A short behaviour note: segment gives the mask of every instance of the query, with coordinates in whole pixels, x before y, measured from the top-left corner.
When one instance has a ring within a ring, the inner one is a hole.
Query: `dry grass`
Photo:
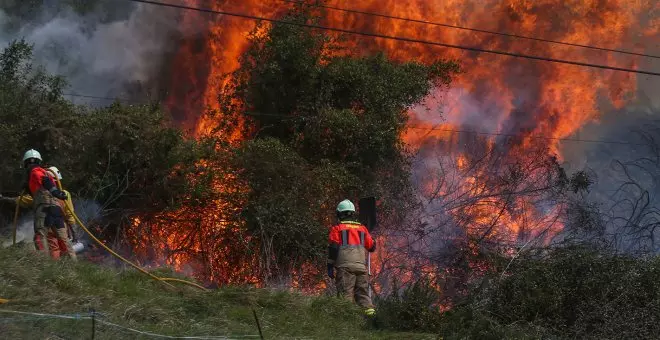
[[[370,329],[353,306],[337,299],[326,297],[310,297],[291,293],[239,287],[228,287],[206,293],[187,288],[174,291],[133,270],[118,270],[100,267],[89,263],[56,262],[24,249],[10,248],[0,250],[0,297],[10,299],[9,303],[0,305],[0,309],[60,314],[86,313],[92,309],[102,314],[102,320],[141,330],[174,336],[188,336],[219,335],[238,338],[242,336],[259,334],[251,311],[256,309],[266,339],[288,338],[395,339],[414,339],[425,338],[420,334],[389,333]],[[91,320],[40,319],[0,313],[0,332],[4,338],[21,339],[91,339],[92,325]],[[141,338],[138,335],[97,323],[96,339]]]

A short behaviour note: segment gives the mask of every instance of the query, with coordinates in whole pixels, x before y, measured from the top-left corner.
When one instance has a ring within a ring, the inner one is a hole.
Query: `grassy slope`
[[[104,315],[105,320],[121,325],[162,334],[180,336],[225,335],[238,338],[242,335],[258,335],[251,307],[257,311],[266,339],[280,338],[387,339],[413,339],[425,338],[420,334],[388,333],[367,328],[357,309],[342,300],[325,297],[306,297],[301,295],[257,289],[241,288],[226,288],[204,293],[186,287],[174,292],[134,270],[117,271],[87,263],[55,262],[22,249],[0,249],[0,298],[10,299],[9,303],[0,305],[0,309],[59,314],[83,313],[93,308]],[[0,332],[4,338],[33,339],[87,339],[91,338],[91,320],[46,319],[38,320],[0,312]],[[138,335],[99,324],[96,331],[96,339],[140,338]]]

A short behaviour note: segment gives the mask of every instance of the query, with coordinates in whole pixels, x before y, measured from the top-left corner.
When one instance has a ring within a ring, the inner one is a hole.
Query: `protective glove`
[[[57,189],[52,191],[52,195],[57,198],[61,200],[66,200],[67,198],[67,197],[66,193],[60,190]]]
[[[335,277],[334,272],[334,266],[332,264],[328,264],[327,266],[327,270],[328,276],[332,279],[336,278]]]
[[[78,239],[74,229],[76,225],[77,224],[71,224],[73,225],[69,225],[68,229],[69,233],[69,237],[71,240],[72,244],[74,244],[78,242]]]

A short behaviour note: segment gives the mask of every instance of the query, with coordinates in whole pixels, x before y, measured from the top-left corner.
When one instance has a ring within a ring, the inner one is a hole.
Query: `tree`
[[[32,48],[24,41],[14,41],[7,46],[0,55],[0,135],[0,147],[3,151],[3,156],[0,160],[0,170],[3,174],[0,180],[0,190],[19,191],[23,175],[19,168],[23,153],[30,148],[38,148],[47,159],[51,153],[50,149],[44,147],[44,139],[52,136],[44,127],[72,115],[75,109],[61,97],[61,93],[66,84],[63,78],[47,74],[43,69],[31,65]]]
[[[47,165],[56,165],[63,173],[65,187],[74,194],[74,199],[80,197],[98,202],[105,210],[111,236],[115,236],[117,228],[137,212],[144,213],[162,210],[172,206],[181,197],[197,189],[186,180],[189,173],[196,171],[195,162],[209,151],[203,142],[185,140],[181,132],[170,124],[157,105],[125,106],[118,102],[108,107],[99,109],[76,107],[62,97],[62,91],[66,85],[64,78],[47,74],[43,69],[31,65],[32,47],[23,41],[14,41],[0,55],[0,146],[4,152],[0,162],[0,191],[16,193],[20,192],[26,176],[20,166],[23,152],[31,148],[39,150]],[[195,185],[204,187],[202,180]]]
[[[409,157],[400,138],[406,123],[408,110],[437,88],[447,86],[458,69],[456,62],[439,61],[431,65],[392,62],[385,55],[357,56],[342,48],[339,37],[329,35],[325,32],[298,25],[275,23],[270,26],[261,23],[250,36],[251,44],[220,96],[221,113],[214,113],[220,123],[215,131],[226,133],[243,125],[250,140],[240,147],[236,156],[242,170],[239,176],[249,185],[250,197],[242,208],[247,229],[261,248],[262,261],[272,263],[272,267],[285,269],[280,274],[292,272],[291,265],[322,259],[325,247],[324,235],[333,218],[334,205],[344,198],[356,199],[366,195],[378,196],[382,223],[394,229],[414,200],[409,180],[410,168]],[[304,6],[298,6],[281,20],[301,24],[310,24],[322,19],[322,15]]]

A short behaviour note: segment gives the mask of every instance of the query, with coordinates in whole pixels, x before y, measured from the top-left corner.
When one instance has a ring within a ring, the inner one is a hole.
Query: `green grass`
[[[133,270],[115,270],[84,262],[54,261],[29,251],[17,248],[0,249],[0,298],[10,299],[9,303],[0,305],[0,310],[9,310],[56,314],[85,313],[93,309],[102,314],[102,319],[123,326],[171,336],[191,336],[218,335],[238,338],[245,335],[259,335],[251,309],[256,310],[266,339],[298,338],[331,339],[422,339],[435,337],[423,334],[395,333],[376,330],[368,326],[357,308],[347,302],[331,297],[312,297],[288,292],[242,287],[228,287],[204,293],[189,287],[170,289],[142,274]],[[0,313],[0,335],[8,339],[91,339],[92,320],[35,319],[28,316]],[[96,339],[135,339],[148,338],[97,323]]]

